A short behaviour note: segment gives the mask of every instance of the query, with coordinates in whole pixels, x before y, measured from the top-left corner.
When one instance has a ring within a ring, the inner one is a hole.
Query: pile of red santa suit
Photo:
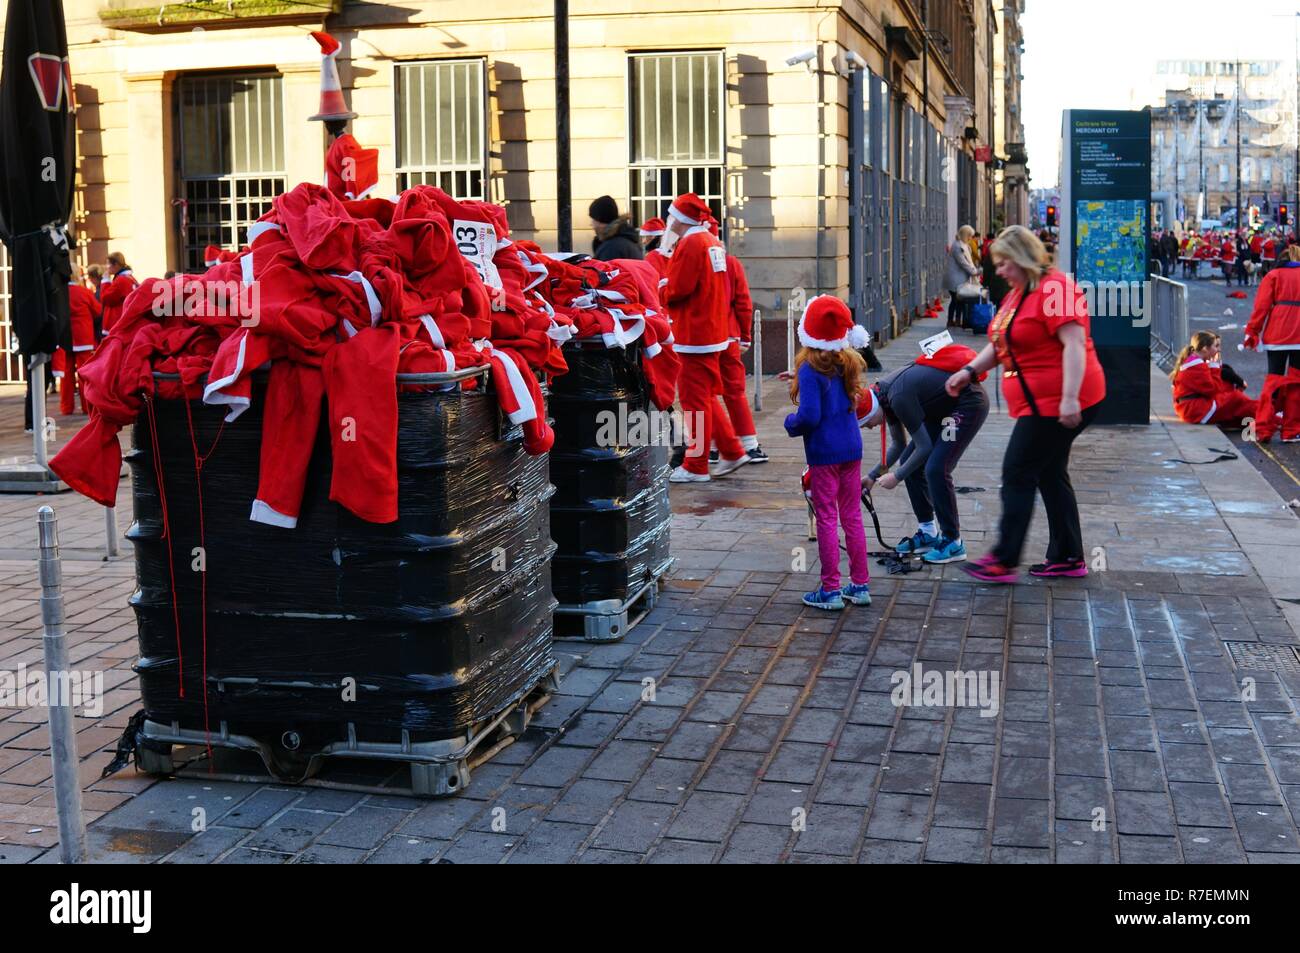
[[[671,406],[676,365],[667,319],[659,310],[654,269],[642,262],[565,262],[543,254],[533,243],[511,242],[503,206],[453,199],[438,188],[423,185],[388,199],[342,200],[326,188],[306,183],[274,199],[272,210],[249,229],[249,247],[201,274],[146,280],[126,299],[121,317],[82,372],[91,418],[50,464],[71,487],[106,506],[114,506],[122,461],[118,434],[157,398],[198,400],[226,408],[226,422],[235,422],[253,401],[252,373],[270,370],[264,399],[259,484],[250,519],[276,526],[295,527],[324,399],[334,455],[330,498],[371,523],[397,519],[397,373],[445,373],[488,364],[495,395],[511,421],[522,426],[527,453],[546,453],[554,442],[536,377],[561,375],[568,369],[560,348],[569,338],[599,338],[612,348],[644,341],[644,364],[657,407]],[[155,371],[180,377],[155,381]]]

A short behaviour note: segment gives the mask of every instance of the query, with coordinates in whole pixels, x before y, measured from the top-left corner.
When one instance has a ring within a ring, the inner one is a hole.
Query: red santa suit
[[[747,450],[758,448],[756,428],[747,397],[746,373],[741,354],[751,345],[753,316],[753,305],[745,272],[739,260],[728,253],[726,257],[726,274],[728,293],[729,346],[719,356],[720,372],[723,388],[722,396],[731,422],[740,441]]]
[[[1198,424],[1226,424],[1239,427],[1244,418],[1255,416],[1256,401],[1226,384],[1222,378],[1221,363],[1217,361],[1209,362],[1193,352],[1179,368],[1173,382],[1173,391],[1176,413],[1183,422]]]
[[[1300,387],[1295,383],[1300,371],[1295,365],[1300,347],[1300,262],[1288,261],[1268,272],[1261,282],[1255,297],[1254,306],[1243,336],[1244,347],[1257,350],[1289,353],[1291,365],[1285,374],[1270,374],[1266,376],[1257,414],[1256,437],[1262,441],[1268,441],[1279,426],[1286,441],[1300,435]]]
[[[100,303],[102,307],[102,331],[106,334],[110,331],[122,312],[122,308],[126,299],[138,284],[130,269],[124,269],[115,275],[105,275],[101,281]]]
[[[747,457],[718,398],[723,391],[718,356],[730,346],[730,301],[726,278],[727,266],[725,248],[710,233],[706,223],[709,209],[696,195],[687,193],[675,200],[668,213],[690,227],[671,250],[667,279],[661,297],[672,320],[675,349],[682,361],[678,385],[679,397],[686,424],[689,445],[684,464],[685,469],[699,475],[708,475],[708,448],[714,443],[725,462]]]
[[[81,393],[82,413],[89,413],[83,385],[76,371],[92,358],[95,348],[95,321],[99,318],[101,311],[100,305],[91,292],[78,282],[69,281],[69,307],[72,348],[72,362],[69,366],[62,348],[55,356],[56,374],[63,371],[60,387],[60,412],[65,416],[74,412],[74,392]]]

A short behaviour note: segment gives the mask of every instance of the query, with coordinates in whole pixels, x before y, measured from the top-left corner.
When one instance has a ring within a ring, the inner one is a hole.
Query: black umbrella
[[[9,247],[12,269],[11,317],[21,352],[27,356],[52,353],[67,334],[70,267],[65,225],[70,215],[75,176],[75,124],[63,5],[62,0],[9,0],[4,36],[4,58],[0,81],[0,239]]]

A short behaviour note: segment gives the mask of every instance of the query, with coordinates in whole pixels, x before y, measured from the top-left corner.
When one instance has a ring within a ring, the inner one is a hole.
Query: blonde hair
[[[1289,261],[1300,261],[1300,245],[1293,244],[1286,247],[1284,254]]]
[[[1035,289],[1046,271],[1050,268],[1051,259],[1043,242],[1026,227],[1019,225],[1012,225],[1002,230],[990,247],[990,254],[997,260],[1006,259],[1011,261],[1027,273],[1028,279],[1026,292]]]
[[[1211,346],[1222,339],[1213,332],[1201,330],[1193,334],[1189,343],[1183,347],[1177,357],[1174,368],[1170,375],[1171,381],[1176,381],[1182,366],[1192,353]]]
[[[799,395],[798,370],[807,362],[819,373],[828,377],[841,377],[850,404],[855,404],[863,389],[862,376],[865,371],[865,361],[856,349],[827,350],[804,347],[796,355],[794,374],[791,379],[790,394],[792,402],[797,404]]]
[[[963,241],[969,241],[975,234],[975,230],[969,225],[963,225],[959,227],[956,235],[957,239]]]

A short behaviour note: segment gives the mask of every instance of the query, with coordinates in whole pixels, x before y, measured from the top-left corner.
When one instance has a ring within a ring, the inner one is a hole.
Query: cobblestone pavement
[[[103,511],[65,495],[56,501],[71,538],[72,639],[84,664],[102,664],[116,680],[114,705],[81,728],[94,857],[127,862],[1300,862],[1300,666],[1284,593],[1295,584],[1296,517],[1244,460],[1191,467],[1174,459],[1208,459],[1218,432],[1172,423],[1166,386],[1153,374],[1151,427],[1096,428],[1079,439],[1072,468],[1095,570],[1088,578],[1001,588],[976,585],[954,568],[873,579],[874,606],[828,615],[800,605],[817,565],[797,484],[802,450],[779,429],[787,406],[778,383],[768,385],[759,431],[774,461],[705,486],[673,487],[675,569],[653,611],[617,645],[558,642],[564,682],[524,736],[475,771],[469,789],[449,800],[197,778],[157,781],[125,771],[105,781],[94,781],[121,726],[134,710],[130,559],[102,565],[94,549]],[[8,861],[53,862],[54,827],[41,709],[0,718],[0,854]],[[6,552],[0,670],[40,657],[30,538],[34,499],[0,497]],[[999,456],[1011,423],[996,411],[959,468],[963,528],[970,550],[980,554],[997,514]],[[894,675],[920,665],[924,672],[972,672],[999,679],[998,707],[893,704]],[[886,540],[914,529],[902,491],[876,493]],[[887,367],[910,360],[925,323],[881,353]],[[1027,555],[1041,553],[1045,529],[1040,513]],[[192,833],[194,808],[203,808],[207,830]],[[790,571],[803,550],[811,571]]]

